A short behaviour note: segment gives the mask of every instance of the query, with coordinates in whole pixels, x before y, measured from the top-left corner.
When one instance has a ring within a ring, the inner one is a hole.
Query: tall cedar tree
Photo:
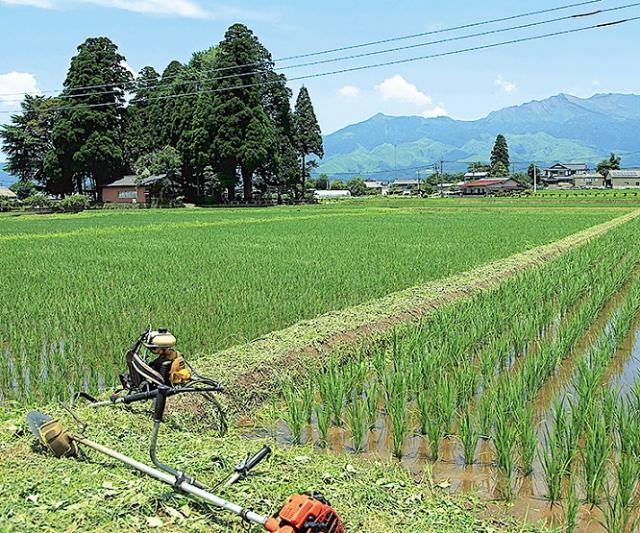
[[[507,169],[507,174],[510,166],[509,150],[506,138],[501,134],[499,134],[496,139],[491,155],[491,163],[492,175],[495,175],[497,164],[500,163]],[[502,173],[502,168],[500,170]]]
[[[313,154],[322,159],[324,154],[322,135],[307,88],[303,86],[300,90],[297,99],[294,113],[296,134],[296,147],[301,159],[301,175],[302,195],[305,194],[306,179],[309,174],[310,166],[316,166],[307,162],[307,157]]]
[[[124,91],[131,84],[132,76],[123,65],[125,58],[117,52],[117,46],[106,37],[88,39],[78,47],[78,54],[72,58],[61,97],[64,101],[53,128],[53,148],[46,156],[45,169],[59,184],[61,193],[82,192],[87,179],[91,180],[96,189],[122,174],[124,167],[123,139]],[[86,87],[101,85],[101,91]]]
[[[127,161],[131,164],[144,155],[152,152],[161,148],[162,130],[164,125],[164,121],[161,115],[161,102],[156,99],[160,81],[160,75],[152,66],[146,66],[140,70],[134,86],[135,94],[126,110],[125,155]]]
[[[56,113],[50,110],[61,104],[57,99],[47,97],[26,95],[21,105],[22,113],[11,116],[10,123],[1,127],[0,132],[0,137],[4,151],[7,156],[6,170],[13,175],[18,176],[23,183],[33,181],[47,187],[46,176],[44,169],[44,159],[47,153],[53,146],[52,142],[53,120]]]
[[[223,184],[227,187],[229,199],[234,199],[238,168],[242,177],[244,202],[252,200],[253,180],[255,172],[267,161],[274,158],[277,151],[277,142],[275,126],[262,105],[260,84],[266,81],[268,73],[273,67],[271,56],[249,29],[241,24],[235,24],[229,28],[218,48],[215,63],[216,72],[225,72],[224,79],[215,79],[216,75],[211,73],[210,85],[220,92],[212,93],[208,116],[199,118],[204,122],[210,139],[210,159],[214,161],[216,170],[220,173]]]

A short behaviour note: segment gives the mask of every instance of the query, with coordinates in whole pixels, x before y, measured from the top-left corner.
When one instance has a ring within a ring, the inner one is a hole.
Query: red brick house
[[[138,176],[133,175],[131,176],[126,176],[112,183],[102,187],[102,202],[104,203],[150,204],[151,200],[150,191],[151,187],[160,180],[164,178],[164,175],[160,176],[151,176],[140,180]]]

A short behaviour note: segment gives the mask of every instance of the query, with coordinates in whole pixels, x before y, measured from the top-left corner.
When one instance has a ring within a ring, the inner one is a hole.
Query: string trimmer
[[[269,532],[288,533],[344,533],[344,527],[337,513],[320,493],[296,494],[290,497],[276,517],[265,516],[216,495],[187,474],[164,464],[158,460],[156,452],[157,439],[160,426],[163,420],[167,397],[173,391],[169,386],[160,385],[155,389],[146,393],[154,400],[154,423],[150,446],[150,455],[155,468],[88,439],[81,434],[75,434],[64,429],[59,421],[39,412],[30,412],[27,417],[28,425],[42,446],[57,457],[75,457],[78,453],[78,445],[86,447],[108,456],[160,481],[171,486],[176,490],[194,496],[240,517],[246,522],[260,525]],[[240,463],[224,485],[227,486],[246,476],[250,470],[270,454],[271,450],[265,446],[255,455]]]
[[[143,402],[155,398],[155,392],[160,386],[168,389],[167,396],[189,393],[199,395],[212,404],[215,417],[214,424],[222,435],[226,432],[227,426],[225,413],[214,395],[225,392],[222,385],[212,379],[199,375],[176,348],[176,338],[166,329],[153,330],[149,325],[126,352],[127,371],[120,375],[121,389],[111,394],[108,400],[100,401],[87,392],[79,392],[74,395],[72,402],[80,398],[88,400],[91,407],[101,407],[119,405],[128,405],[135,402]]]

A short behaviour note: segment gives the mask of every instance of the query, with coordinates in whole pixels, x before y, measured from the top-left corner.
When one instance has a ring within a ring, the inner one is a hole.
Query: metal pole
[[[534,189],[534,193],[537,193],[537,167],[534,161],[533,166],[533,175]]]
[[[263,516],[217,496],[207,491],[186,482],[179,483],[179,489],[184,492],[201,498],[217,507],[228,511],[246,520],[263,526],[269,531],[275,531],[273,528],[276,521],[265,516]],[[111,449],[80,436],[74,435],[73,439],[78,443],[93,449],[127,465],[143,473],[164,483],[175,487],[177,481],[176,477],[156,469]]]
[[[440,163],[440,195],[442,199],[444,197],[443,184],[443,160],[441,160]]]

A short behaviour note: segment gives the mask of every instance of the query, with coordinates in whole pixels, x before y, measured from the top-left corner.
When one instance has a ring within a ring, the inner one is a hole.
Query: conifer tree
[[[301,161],[301,177],[302,193],[304,196],[305,190],[305,183],[311,168],[316,166],[315,162],[307,162],[307,157],[313,154],[320,158],[324,157],[324,152],[322,135],[307,88],[303,86],[300,90],[297,98],[294,115],[296,135],[296,145]]]

